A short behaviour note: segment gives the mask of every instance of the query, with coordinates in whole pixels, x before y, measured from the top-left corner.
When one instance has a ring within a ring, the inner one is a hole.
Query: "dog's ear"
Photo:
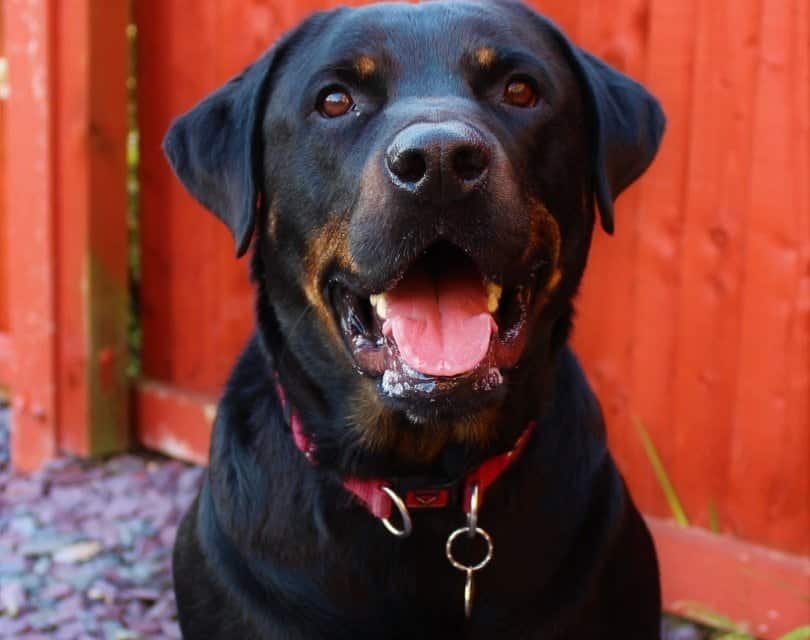
[[[665,129],[665,116],[656,98],[637,82],[571,43],[559,27],[518,0],[494,0],[503,6],[521,12],[524,19],[555,39],[575,73],[583,90],[588,109],[591,141],[591,161],[594,183],[594,192],[604,230],[613,234],[614,226],[613,203],[620,193],[641,175],[651,163],[657,152]]]
[[[614,227],[613,203],[620,193],[641,175],[649,166],[657,153],[665,128],[665,117],[657,99],[638,83],[597,58],[565,41],[575,69],[583,86],[591,115],[592,157],[595,184],[594,189],[603,228],[608,233],[613,233]]]
[[[193,196],[227,225],[235,239],[237,257],[241,257],[250,245],[258,208],[266,204],[267,194],[263,194],[263,156],[262,121],[271,87],[273,74],[294,42],[322,21],[326,14],[315,14],[300,26],[285,35],[257,61],[173,122],[163,142],[163,149],[175,174]]]

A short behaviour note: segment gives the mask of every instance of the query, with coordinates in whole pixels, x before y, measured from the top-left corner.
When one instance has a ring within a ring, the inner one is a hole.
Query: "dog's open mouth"
[[[335,316],[358,369],[364,374],[379,378],[381,391],[388,397],[407,401],[427,398],[432,401],[465,388],[479,393],[497,390],[503,382],[501,370],[514,367],[525,346],[534,279],[531,275],[527,281],[516,285],[503,285],[484,277],[474,262],[460,250],[446,243],[437,243],[415,261],[384,290],[368,295],[358,293],[345,283],[332,281],[330,296]]]

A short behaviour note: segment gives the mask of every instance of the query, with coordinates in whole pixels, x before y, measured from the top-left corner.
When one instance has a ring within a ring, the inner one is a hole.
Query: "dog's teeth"
[[[378,316],[382,319],[386,319],[387,311],[387,301],[384,294],[373,294],[368,298],[371,304],[375,309]]]
[[[495,313],[498,309],[502,291],[502,287],[494,283],[490,282],[486,284],[487,300],[487,308],[490,313]]]

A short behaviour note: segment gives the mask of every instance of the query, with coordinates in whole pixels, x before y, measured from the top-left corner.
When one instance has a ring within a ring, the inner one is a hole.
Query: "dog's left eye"
[[[317,104],[318,111],[324,116],[329,118],[333,118],[341,116],[347,113],[352,107],[354,103],[348,92],[338,87],[333,87],[325,90],[320,94]]]
[[[538,99],[534,85],[529,79],[520,77],[515,77],[508,82],[504,90],[503,98],[506,103],[516,107],[529,108],[535,106]]]

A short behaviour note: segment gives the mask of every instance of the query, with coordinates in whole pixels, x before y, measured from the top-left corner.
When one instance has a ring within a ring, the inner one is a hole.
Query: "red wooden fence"
[[[8,381],[10,377],[10,349],[8,295],[7,254],[7,230],[5,166],[6,161],[5,144],[5,135],[6,101],[8,88],[7,81],[7,67],[5,55],[3,20],[4,13],[0,8],[0,62],[0,109],[0,393],[2,393],[2,386],[4,381]]]
[[[127,410],[129,391],[125,373],[127,354],[127,256],[125,159],[127,54],[125,32],[128,16],[126,3],[89,0],[56,3],[45,0],[2,0],[4,52],[8,61],[9,91],[2,108],[5,163],[2,176],[5,191],[0,216],[3,236],[0,273],[7,327],[0,326],[0,382],[10,386],[13,410],[12,457],[19,469],[35,468],[61,450],[84,454],[120,449],[128,440]]]
[[[750,624],[767,638],[810,618],[810,512],[810,4],[804,0],[537,0],[534,4],[558,21],[575,40],[649,86],[662,100],[670,121],[662,152],[648,175],[620,199],[615,237],[597,233],[579,307],[574,344],[605,408],[613,451],[653,529],[661,555],[667,604],[693,599]],[[16,432],[44,445],[33,454],[17,435],[17,462],[33,465],[57,449],[92,451],[90,434],[123,433],[113,409],[121,406],[121,335],[113,331],[101,339],[87,326],[121,327],[123,205],[116,197],[123,143],[120,87],[125,64],[115,28],[126,16],[104,0],[57,3],[4,0],[12,89],[6,113],[7,181],[6,210],[0,203],[0,383],[9,382],[13,363]],[[309,11],[338,1],[244,0],[139,0],[135,4],[139,36],[139,103],[141,135],[143,380],[135,388],[135,427],[142,443],[182,457],[204,461],[218,391],[253,322],[246,265],[234,261],[232,242],[218,221],[195,205],[171,174],[158,147],[170,120],[239,70]],[[679,530],[659,519],[670,513],[632,422],[636,418],[648,428],[692,523],[704,528],[715,518],[724,536],[710,536],[695,528]],[[91,276],[89,292],[81,288],[84,256],[99,249],[113,285]],[[39,49],[27,49],[25,13],[43,27]],[[45,99],[22,79],[43,76]],[[69,72],[74,60],[84,60],[90,70],[74,78]],[[102,378],[115,383],[100,395],[89,391]],[[97,323],[89,322],[110,299],[116,301]],[[106,250],[99,246],[106,233],[117,239]],[[62,110],[47,100],[47,91],[61,100]],[[109,176],[99,164],[119,167]],[[38,170],[36,181],[22,173]]]

